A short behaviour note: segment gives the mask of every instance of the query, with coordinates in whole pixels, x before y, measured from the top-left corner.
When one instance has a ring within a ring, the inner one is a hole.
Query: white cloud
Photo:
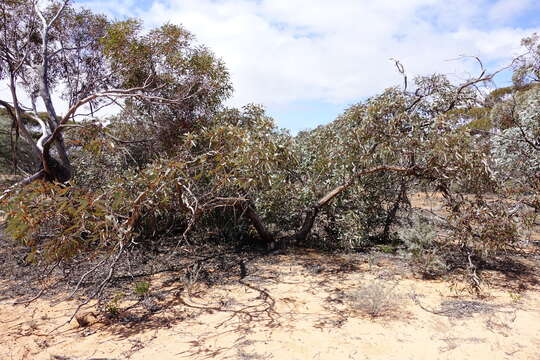
[[[370,95],[400,80],[390,61],[391,57],[400,59],[411,74],[423,74],[433,72],[453,73],[461,76],[473,70],[471,62],[448,61],[462,54],[479,56],[488,63],[508,61],[511,55],[518,52],[520,39],[533,31],[516,29],[509,27],[491,27],[477,28],[473,25],[481,20],[488,9],[495,14],[510,3],[519,2],[523,5],[512,8],[515,13],[526,5],[526,0],[500,1],[490,7],[486,1],[392,0],[372,1],[350,0],[331,1],[323,0],[265,0],[257,1],[235,0],[172,0],[155,2],[142,16],[153,27],[167,21],[184,25],[225,60],[231,72],[236,93],[232,103],[241,104],[252,101],[269,105],[311,100],[346,102]]]
[[[224,60],[230,70],[236,92],[230,104],[241,105],[250,102],[260,103],[270,107],[302,102],[350,103],[379,92],[385,87],[400,83],[400,77],[389,58],[397,58],[404,64],[410,76],[435,72],[453,74],[457,79],[478,71],[476,62],[453,60],[462,55],[478,56],[486,63],[494,67],[508,63],[512,56],[520,52],[520,39],[540,29],[522,28],[511,22],[513,18],[536,6],[529,0],[377,0],[156,0],[152,2],[89,0],[80,4],[116,17],[141,17],[149,28],[168,22],[183,25]]]
[[[529,9],[534,6],[534,0],[498,0],[491,8],[488,13],[489,18],[495,21],[505,21],[510,20],[514,17],[520,15]]]

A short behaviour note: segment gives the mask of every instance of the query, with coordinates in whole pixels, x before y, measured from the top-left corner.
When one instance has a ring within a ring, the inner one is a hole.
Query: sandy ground
[[[286,255],[276,255],[271,259],[248,264],[248,276],[233,284],[208,288],[194,287],[188,290],[177,284],[168,289],[175,295],[167,298],[149,296],[152,301],[168,303],[167,309],[141,321],[135,314],[122,313],[116,321],[109,323],[100,315],[95,318],[88,316],[91,326],[79,327],[76,321],[49,335],[50,330],[63,323],[75,307],[75,303],[39,300],[26,307],[4,299],[0,305],[0,359],[286,359],[540,359],[540,286],[537,280],[538,259],[526,264],[537,268],[526,278],[518,279],[513,284],[523,291],[499,287],[509,279],[492,277],[498,283],[485,290],[487,298],[477,299],[451,289],[450,282],[418,280],[408,272],[402,262],[383,254],[361,258],[353,255],[331,256],[307,252]],[[388,310],[382,308],[380,316],[374,318],[366,314],[374,306],[364,306],[350,294],[369,287],[387,289],[389,297],[379,296],[375,305],[389,303]],[[158,294],[160,279],[153,279],[150,294]]]
[[[505,273],[484,273],[489,282],[481,299],[463,291],[460,283],[452,279],[432,281],[418,279],[400,257],[385,254],[357,255],[330,255],[307,251],[299,251],[257,259],[247,264],[247,277],[209,288],[198,285],[191,286],[163,277],[150,278],[150,291],[143,301],[146,312],[126,309],[131,303],[121,301],[117,304],[120,311],[117,317],[110,319],[91,305],[78,312],[89,323],[82,326],[75,319],[57,330],[51,331],[66,323],[78,304],[66,301],[64,297],[39,299],[28,305],[13,305],[13,300],[0,292],[0,359],[62,359],[66,360],[113,359],[147,359],[156,360],[179,359],[385,359],[473,359],[478,360],[517,359],[540,360],[540,248],[533,241],[528,256],[515,259]],[[414,205],[437,212],[441,212],[440,202],[418,196],[411,199]],[[12,284],[0,279],[0,289],[8,289]],[[149,317],[148,309],[155,310]]]

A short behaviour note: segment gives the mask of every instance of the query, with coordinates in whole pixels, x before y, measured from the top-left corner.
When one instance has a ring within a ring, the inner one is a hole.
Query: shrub
[[[425,278],[433,278],[441,275],[447,272],[448,268],[443,256],[442,245],[436,241],[437,235],[437,229],[432,225],[428,224],[426,219],[422,219],[409,228],[402,228],[399,233],[399,237],[406,249],[410,254],[410,261],[414,271],[419,273]]]
[[[456,210],[449,217],[450,235],[453,240],[462,247],[468,249],[476,254],[485,255],[499,251],[508,250],[512,248],[520,238],[519,225],[518,220],[511,210],[511,206],[500,201],[486,201],[482,199],[475,199],[473,200],[464,200]]]
[[[348,295],[351,307],[354,309],[372,317],[378,317],[383,316],[395,310],[398,305],[400,296],[396,292],[397,283],[390,284],[379,280],[374,280],[367,284],[353,291]]]
[[[145,296],[149,293],[150,287],[150,283],[146,281],[141,281],[143,282],[136,282],[134,286],[134,291],[136,295],[141,296]]]

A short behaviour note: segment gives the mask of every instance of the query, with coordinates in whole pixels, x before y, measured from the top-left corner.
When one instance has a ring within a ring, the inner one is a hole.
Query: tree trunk
[[[49,148],[44,148],[43,159],[43,166],[48,175],[58,181],[65,182],[71,178],[72,167],[66,150],[62,134],[60,133],[55,138],[54,143],[60,159],[60,163],[51,156]],[[40,95],[44,103],[48,116],[48,124],[52,134],[58,126],[57,119],[57,115],[51,99],[50,90],[47,81],[47,71],[48,63],[45,59],[47,59],[45,55],[40,71]],[[46,55],[45,49],[43,54]]]
[[[19,105],[16,87],[15,75],[10,71],[10,89],[12,97],[13,103],[13,110],[10,109],[9,104],[1,103],[14,117],[16,123],[17,129],[25,140],[27,141],[32,148],[33,153],[36,158],[36,160],[41,161],[41,151],[40,151],[31,135],[22,121],[22,117],[21,110]]]
[[[397,213],[402,203],[407,201],[407,183],[405,178],[403,178],[400,185],[400,191],[397,198],[392,207],[388,213],[385,222],[385,226],[383,232],[383,236],[384,240],[388,240],[391,226],[395,222]]]
[[[273,235],[267,230],[262,221],[258,215],[249,204],[244,211],[245,216],[249,219],[255,228],[260,237],[263,242],[269,249],[273,249],[275,246],[275,240]]]
[[[310,210],[308,210],[301,229],[293,237],[298,241],[305,241],[309,235],[314,224],[317,215],[321,208],[331,202],[334,198],[353,186],[357,179],[363,176],[374,173],[385,171],[401,172],[407,174],[412,174],[418,168],[415,166],[408,168],[389,166],[381,166],[369,169],[358,172],[351,177],[346,183],[335,188],[322,197]]]
[[[42,19],[43,25],[41,32],[42,42],[41,53],[42,59],[41,64],[38,69],[39,81],[39,93],[44,103],[48,116],[48,124],[50,129],[50,133],[54,134],[58,126],[58,121],[57,114],[52,101],[48,81],[49,59],[48,45],[49,35],[49,29],[61,13],[67,2],[66,1],[49,24],[47,22],[36,6],[36,10]],[[54,143],[57,150],[60,162],[56,161],[50,154],[50,146],[44,146],[43,151],[43,167],[49,178],[63,182],[67,181],[71,178],[72,168],[65,146],[62,134],[58,133],[54,139]]]
[[[313,208],[307,211],[306,214],[303,224],[300,230],[296,233],[295,232],[294,239],[298,242],[304,242],[307,240],[319,211],[319,207],[313,207]]]

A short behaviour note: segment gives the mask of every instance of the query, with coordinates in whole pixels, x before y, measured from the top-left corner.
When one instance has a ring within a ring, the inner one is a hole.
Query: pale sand
[[[218,286],[209,289],[193,288],[190,295],[184,291],[178,294],[172,307],[142,323],[112,324],[106,325],[99,322],[85,328],[77,327],[75,322],[53,335],[46,333],[67,319],[75,304],[64,302],[52,307],[47,300],[41,299],[26,307],[5,302],[0,304],[0,359],[52,359],[54,355],[77,359],[101,358],[114,359],[331,359],[488,359],[540,359],[540,286],[531,281],[521,295],[497,286],[487,289],[488,298],[480,299],[459,295],[450,289],[448,282],[419,280],[409,275],[403,266],[383,255],[367,260],[352,256],[325,255],[309,252],[275,256],[276,264],[261,263],[249,264],[250,273],[243,283]],[[395,296],[399,305],[384,316],[373,319],[356,310],[343,295],[355,288],[374,281],[396,283]],[[479,301],[495,305],[490,311],[460,315],[436,314],[423,310],[411,298],[413,293],[426,309],[439,309],[443,301]],[[153,279],[152,291],[157,291],[159,279]],[[309,267],[309,263],[323,263],[322,267]],[[246,284],[265,291],[255,290]]]

